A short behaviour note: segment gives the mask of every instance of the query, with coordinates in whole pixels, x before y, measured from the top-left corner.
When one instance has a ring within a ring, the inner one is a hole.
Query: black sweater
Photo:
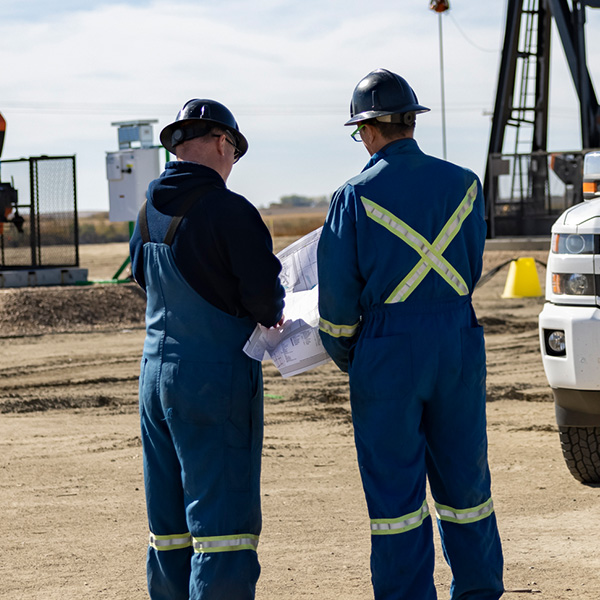
[[[193,203],[180,224],[171,246],[175,263],[185,279],[198,294],[215,307],[237,317],[249,316],[267,327],[274,326],[282,316],[285,294],[278,277],[282,266],[273,254],[271,236],[257,209],[243,197],[228,190],[221,176],[211,168],[190,162],[178,161],[167,163],[161,176],[150,184],[147,193],[147,218],[151,241],[159,243],[163,241],[172,217],[176,214],[184,197],[193,189],[208,185],[213,185]],[[130,242],[133,275],[141,287],[145,289],[143,245],[138,222]]]

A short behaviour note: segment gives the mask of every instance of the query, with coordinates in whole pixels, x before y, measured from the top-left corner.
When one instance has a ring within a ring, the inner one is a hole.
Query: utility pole
[[[450,9],[449,0],[430,0],[430,9],[438,13],[439,44],[440,64],[441,105],[442,117],[442,135],[443,157],[446,161],[447,157],[446,131],[445,98],[444,66],[443,57],[443,41],[442,18],[442,13]]]

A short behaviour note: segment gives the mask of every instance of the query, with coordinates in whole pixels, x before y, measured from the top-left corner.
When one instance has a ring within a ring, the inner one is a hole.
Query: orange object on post
[[[1,113],[0,114],[0,156],[2,153],[2,148],[3,146],[6,127],[6,122]]]
[[[449,4],[449,0],[431,0],[430,5],[430,9],[436,12],[440,13],[444,12],[450,8]]]

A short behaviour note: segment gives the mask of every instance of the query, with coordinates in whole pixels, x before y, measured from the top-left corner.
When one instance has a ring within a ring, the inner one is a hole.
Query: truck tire
[[[600,483],[600,427],[565,427],[559,426],[559,433],[562,451],[567,466],[570,472],[575,479],[583,483]]]

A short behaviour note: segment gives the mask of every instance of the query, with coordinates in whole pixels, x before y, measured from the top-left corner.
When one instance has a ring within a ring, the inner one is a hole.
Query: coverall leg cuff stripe
[[[371,531],[372,535],[392,535],[407,532],[422,525],[423,521],[429,516],[429,510],[426,500],[419,510],[394,519],[371,519]]]
[[[320,317],[319,322],[319,326],[320,330],[329,335],[336,338],[343,337],[352,337],[356,332],[359,323],[352,325],[337,325],[330,322]]]
[[[243,534],[241,535],[221,536],[213,537],[193,538],[193,544],[194,552],[199,553],[209,553],[224,552],[246,550],[251,550],[256,551],[259,540],[258,536],[250,534]]]
[[[149,546],[158,551],[167,551],[192,547],[192,538],[190,533],[171,535],[155,535],[150,532],[149,541]]]
[[[447,506],[435,503],[436,513],[439,520],[461,524],[467,524],[476,522],[488,517],[494,512],[493,502],[491,498],[479,506],[465,509],[457,509]]]

